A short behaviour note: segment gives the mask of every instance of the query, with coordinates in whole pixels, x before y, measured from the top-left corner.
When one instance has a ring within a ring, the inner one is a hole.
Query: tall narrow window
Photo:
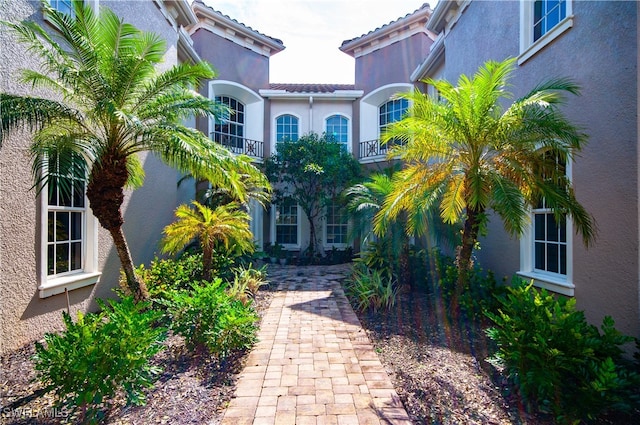
[[[276,206],[276,242],[285,245],[298,245],[298,208],[296,203],[292,199],[288,199]]]
[[[533,32],[534,30],[533,41],[537,40],[552,29],[566,17],[566,4],[565,0],[536,0],[534,4],[534,18]]]
[[[73,166],[76,172],[72,169],[67,173],[60,173],[60,163],[52,159],[49,164],[50,169],[57,170],[53,173],[57,178],[48,186],[47,219],[47,276],[58,276],[83,270],[85,246],[85,219],[86,215],[85,190],[85,180],[75,176],[79,175],[76,171],[84,169],[81,158],[74,157]]]
[[[225,96],[216,96],[215,101],[229,108],[230,113],[222,121],[215,124],[214,131],[212,137],[214,141],[221,144],[233,152],[239,154],[244,153],[244,136],[245,114],[245,105],[233,97]]]
[[[276,122],[276,142],[291,141],[297,141],[299,136],[298,127],[298,118],[292,115],[287,114],[277,117]]]
[[[345,117],[341,115],[334,115],[327,118],[326,123],[326,134],[338,143],[342,144],[346,150],[348,144],[348,130],[349,120]]]
[[[338,205],[332,204],[326,208],[326,234],[325,243],[327,246],[336,245],[344,245],[347,243],[348,227],[348,217],[345,210]]]
[[[390,124],[397,121],[400,121],[407,112],[408,108],[408,99],[395,99],[387,102],[380,106],[379,111],[379,132],[381,136],[388,126]],[[391,139],[386,145],[389,146],[397,142]],[[383,146],[380,150],[387,150]]]
[[[566,219],[557,221],[552,210],[547,207],[544,198],[533,211],[534,241],[534,270],[567,276],[567,230]]]

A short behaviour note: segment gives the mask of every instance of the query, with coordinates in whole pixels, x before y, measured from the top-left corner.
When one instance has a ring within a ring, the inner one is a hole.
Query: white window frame
[[[337,140],[336,141],[345,147],[345,148],[349,153],[351,150],[351,121],[349,117],[343,114],[339,113],[334,113],[325,117],[324,121],[325,127],[325,131],[327,135],[333,135],[333,133],[329,133],[328,124],[329,119],[336,117],[346,120],[346,141],[344,142]]]
[[[518,57],[518,64],[521,65],[527,60],[573,26],[573,0],[565,0],[566,8],[566,16],[559,23],[549,30],[538,39],[534,41],[534,6],[535,0],[521,0],[520,5],[520,54]]]
[[[283,142],[278,140],[279,133],[278,132],[278,120],[283,117],[288,116],[295,118],[297,121],[297,132],[296,139],[294,140],[288,140],[294,142],[298,140],[300,137],[300,123],[301,121],[299,116],[295,114],[286,112],[288,113],[282,113],[275,117],[274,122],[274,141],[277,147],[277,143]]]
[[[300,249],[301,243],[301,209],[299,205],[295,203],[296,209],[296,238],[297,240],[295,244],[286,243],[280,243],[285,249],[290,250],[296,250]],[[279,243],[277,240],[277,228],[279,224],[277,222],[278,209],[280,208],[280,204],[272,204],[272,242]],[[288,224],[284,224],[287,226],[293,226]]]
[[[345,248],[349,245],[346,240],[348,236],[350,224],[349,223],[348,215],[346,212],[346,207],[342,207],[344,215],[348,221],[344,224],[340,223],[337,224],[333,223],[329,223],[329,208],[340,208],[340,205],[332,204],[325,208],[323,224],[323,244],[325,249],[331,249],[332,247],[341,248]],[[346,226],[345,242],[341,243],[331,243],[327,241],[328,235],[328,226]]]
[[[517,274],[526,279],[533,279],[534,285],[554,292],[568,296],[574,296],[575,286],[573,279],[573,222],[570,217],[566,217],[566,275],[543,271],[535,269],[535,242],[533,209],[531,210],[529,223],[520,240],[520,269]],[[572,169],[571,161],[567,161],[565,168],[567,178],[571,181]]]
[[[48,187],[44,186],[40,194],[40,266],[38,275],[39,287],[39,298],[45,298],[83,287],[92,285],[98,282],[101,274],[98,270],[98,221],[93,215],[85,192],[84,199],[84,208],[80,209],[76,207],[67,208],[58,206],[50,206],[48,202]],[[48,215],[49,211],[82,211],[84,216],[82,227],[83,242],[82,265],[81,269],[48,276]]]

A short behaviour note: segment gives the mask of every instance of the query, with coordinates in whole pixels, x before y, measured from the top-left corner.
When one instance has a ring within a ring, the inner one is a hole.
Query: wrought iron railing
[[[395,145],[402,144],[402,142],[398,140],[391,140],[383,145],[378,138],[373,140],[364,141],[359,143],[359,159],[361,160],[369,158],[370,159],[384,159],[386,156],[390,148]]]
[[[243,154],[251,157],[263,159],[264,157],[264,142],[245,138],[241,136],[236,136],[218,132],[213,132],[209,135],[213,141],[220,144],[235,154]]]

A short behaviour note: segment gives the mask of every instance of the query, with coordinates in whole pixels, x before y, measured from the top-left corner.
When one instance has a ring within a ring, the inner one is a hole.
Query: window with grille
[[[276,242],[285,245],[298,245],[298,206],[293,200],[288,199],[276,206]]]
[[[47,218],[47,276],[57,276],[82,270],[84,261],[86,204],[85,199],[85,179],[77,177],[79,169],[83,171],[84,167],[80,158],[74,156],[73,165],[68,172],[60,173],[60,163],[54,159],[49,162],[49,168],[57,170],[52,174],[56,177],[48,186]]]
[[[229,113],[220,122],[216,122],[214,129],[213,140],[221,144],[236,153],[243,153],[244,143],[245,109],[245,105],[241,102],[234,98],[229,96],[216,96],[215,101],[229,108]]]
[[[349,120],[345,117],[341,115],[333,115],[326,119],[326,134],[335,141],[343,145],[345,149],[348,147],[348,130]]]
[[[276,118],[276,142],[291,141],[297,141],[299,136],[299,122],[298,118],[289,114],[279,116]]]
[[[339,205],[333,204],[326,208],[326,234],[325,243],[327,246],[336,245],[343,245],[347,243],[348,227],[348,217],[344,208],[341,208]]]

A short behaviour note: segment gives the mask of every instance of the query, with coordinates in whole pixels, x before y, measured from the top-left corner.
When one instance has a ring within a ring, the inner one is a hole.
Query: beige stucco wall
[[[0,354],[41,337],[46,332],[61,329],[61,312],[66,309],[66,296],[60,295],[40,299],[38,295],[38,265],[40,261],[40,236],[38,230],[40,225],[39,202],[31,188],[30,162],[28,154],[29,134],[16,134],[7,139],[0,151]],[[136,264],[147,263],[156,253],[161,229],[172,220],[176,204],[188,200],[193,191],[189,185],[177,190],[178,173],[162,164],[158,159],[150,155],[143,155],[142,159],[146,170],[146,178],[144,187],[127,195],[123,208],[125,223],[124,229]],[[158,33],[167,41],[167,51],[162,68],[166,69],[177,62],[176,33],[152,0],[142,1],[100,1],[101,6],[110,6],[116,13],[140,28]],[[103,273],[99,284],[69,292],[72,313],[95,309],[94,297],[106,298],[114,296],[111,289],[117,284],[120,264],[107,232],[100,227],[98,239],[98,268]],[[17,69],[37,67],[37,62],[26,54],[24,50],[6,30],[0,32],[0,90],[12,93],[46,96],[42,91],[34,92],[17,81]],[[14,21],[28,19],[43,24],[39,2],[20,0],[0,0],[0,19]]]

